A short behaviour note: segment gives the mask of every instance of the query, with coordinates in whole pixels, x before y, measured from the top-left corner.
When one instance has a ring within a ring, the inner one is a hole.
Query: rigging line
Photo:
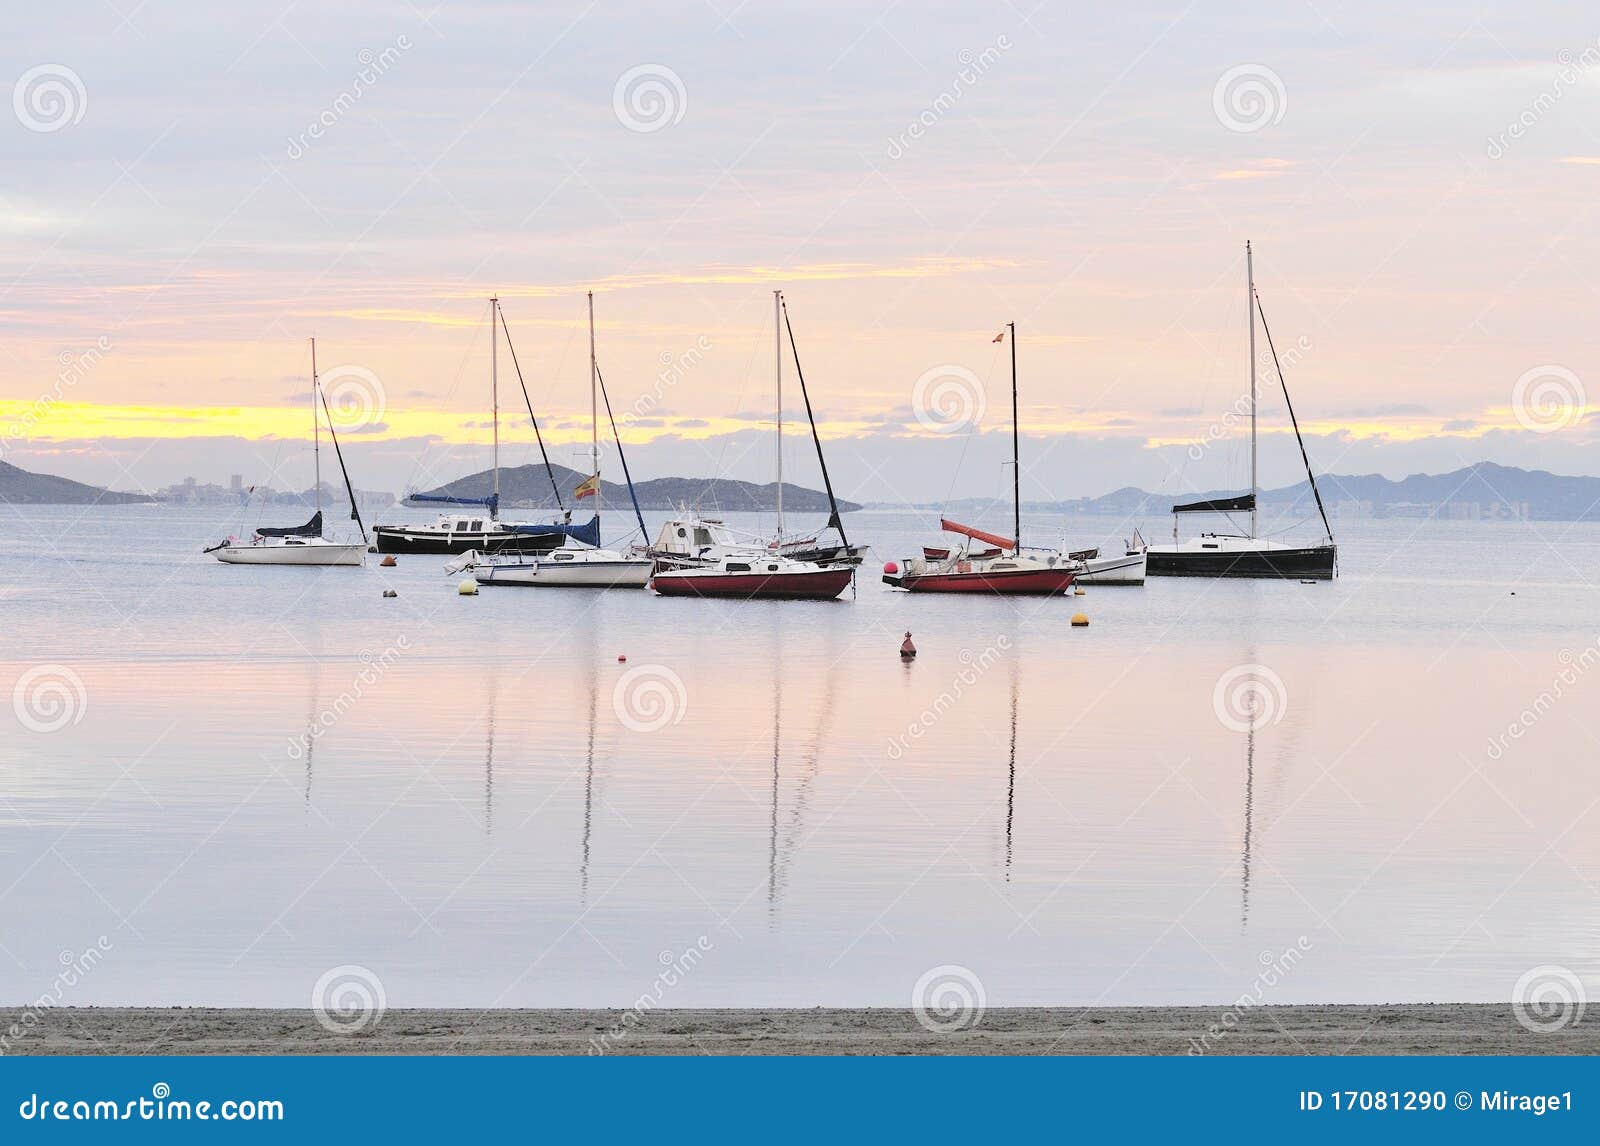
[[[639,527],[642,542],[647,543],[649,536],[644,523],[624,451],[602,374],[596,361],[595,368],[596,376],[612,430],[619,457]]]
[[[1254,299],[1256,310],[1261,318],[1263,328],[1278,376],[1311,489],[1329,541],[1333,540],[1331,526],[1328,521],[1320,494],[1293,408],[1286,383],[1262,306],[1257,292]]]
[[[830,519],[828,523],[839,535],[842,544],[848,549],[849,544],[844,529],[826,464],[803,373],[787,310],[786,299],[782,299],[781,304],[784,327],[788,334],[797,377],[799,382],[830,508]]]
[[[461,357],[447,389],[443,396],[446,403],[450,402],[458,388],[463,374],[469,361],[476,353],[480,328],[475,325],[474,332]],[[403,489],[410,491],[417,490],[419,472],[423,470],[426,454],[431,447],[426,445],[414,455],[411,469]],[[489,328],[493,332],[492,321]],[[453,456],[452,450],[448,456]],[[404,504],[403,497],[400,504]]]
[[[559,508],[565,514],[566,508],[562,500],[557,481],[547,453],[540,429],[512,342],[508,327],[505,321],[502,307],[500,311],[500,325],[505,334],[508,347],[519,383],[535,433],[542,459]]]
[[[328,408],[325,391],[319,385],[318,392],[327,421],[330,437],[333,443],[341,471],[351,503],[350,517],[356,522],[361,533],[363,544],[369,540],[359,512],[357,497],[342,456],[342,451],[334,427],[331,412]]]

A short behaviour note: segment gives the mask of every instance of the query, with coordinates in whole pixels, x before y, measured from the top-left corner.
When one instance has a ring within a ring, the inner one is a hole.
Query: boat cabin
[[[687,557],[700,557],[708,550],[749,549],[748,544],[741,545],[732,531],[720,519],[684,518],[667,521],[660,530],[653,549],[656,553]]]

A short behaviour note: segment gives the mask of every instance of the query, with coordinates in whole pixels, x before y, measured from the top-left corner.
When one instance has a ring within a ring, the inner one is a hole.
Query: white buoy
[[[458,585],[458,594],[464,596],[473,595],[477,595],[479,588],[475,579],[469,578],[462,580]]]

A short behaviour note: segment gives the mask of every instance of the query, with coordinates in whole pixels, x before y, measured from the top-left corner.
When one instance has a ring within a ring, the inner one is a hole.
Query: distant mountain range
[[[1377,474],[1319,476],[1318,485],[1330,516],[1437,517],[1454,519],[1519,518],[1542,520],[1600,520],[1600,477],[1559,475],[1484,462],[1439,475],[1414,474],[1396,482]],[[1241,489],[1178,493],[1154,493],[1126,486],[1100,497],[1045,503],[1027,503],[1030,509],[1115,515],[1126,518],[1155,517],[1169,514],[1173,504],[1237,495]],[[1260,491],[1258,500],[1261,510],[1309,514],[1316,512],[1309,483]],[[967,506],[990,506],[991,500],[969,500]]]
[[[117,492],[55,476],[30,472],[8,463],[0,462],[0,502],[16,504],[60,504],[83,505],[100,504],[111,505],[148,503],[156,500],[148,495]]]
[[[658,478],[634,484],[642,510],[673,510],[685,505],[707,511],[770,511],[776,508],[777,483],[763,485],[727,479]],[[500,470],[501,507],[555,509],[556,503],[549,476],[542,465],[532,464]],[[430,495],[474,498],[487,496],[493,489],[493,470],[485,470],[423,492]],[[825,492],[783,483],[783,494],[785,510],[827,513],[828,504]],[[567,467],[553,464],[551,468],[567,508],[574,506],[573,490],[587,476]],[[601,480],[601,495],[605,504],[616,509],[630,506],[627,484]],[[860,504],[839,499],[841,513],[860,509]],[[428,504],[411,502],[409,494],[404,504],[422,506]]]

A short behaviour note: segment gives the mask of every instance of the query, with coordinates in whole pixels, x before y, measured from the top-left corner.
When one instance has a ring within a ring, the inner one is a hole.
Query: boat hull
[[[473,551],[485,554],[540,554],[559,547],[565,538],[559,534],[528,534],[505,531],[443,532],[424,527],[378,526],[372,531],[377,552],[389,554],[458,555]]]
[[[835,598],[851,583],[853,572],[849,567],[832,567],[798,572],[767,572],[731,573],[709,570],[683,570],[658,573],[650,586],[661,596],[746,599],[802,599],[825,600]]]
[[[366,549],[364,544],[338,544],[306,545],[289,544],[285,545],[228,545],[214,551],[214,556],[224,563],[244,565],[315,566],[363,566]]]
[[[1331,580],[1335,575],[1336,547],[1328,545],[1294,548],[1249,549],[1235,548],[1212,551],[1188,549],[1165,550],[1153,546],[1148,552],[1147,572],[1151,576],[1180,576],[1217,578],[1302,579]]]
[[[1146,579],[1147,567],[1147,553],[1140,552],[1130,555],[1090,559],[1085,562],[1086,569],[1077,575],[1077,583],[1101,585],[1143,585]]]
[[[1070,568],[1048,568],[1042,569],[955,572],[914,575],[884,575],[884,583],[913,592],[978,593],[1009,595],[1059,595],[1071,590],[1078,570]]]
[[[480,585],[499,585],[537,587],[598,588],[645,588],[651,580],[654,564],[647,559],[613,562],[562,563],[538,562],[509,565],[485,565],[474,567],[473,576]]]

